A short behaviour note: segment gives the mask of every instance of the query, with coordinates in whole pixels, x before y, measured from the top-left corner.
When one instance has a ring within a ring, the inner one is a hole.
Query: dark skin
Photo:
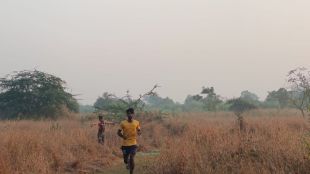
[[[129,161],[129,166],[130,174],[133,174],[133,172],[135,165],[134,159],[135,155],[135,153],[130,153],[132,154],[123,154],[123,156],[125,164],[128,164]],[[133,120],[134,113],[127,113],[127,120],[130,124]],[[123,133],[121,129],[119,129],[117,133],[119,137],[122,137],[120,138],[126,139],[126,138]],[[140,135],[141,135],[141,130],[139,129],[137,129],[137,134]]]

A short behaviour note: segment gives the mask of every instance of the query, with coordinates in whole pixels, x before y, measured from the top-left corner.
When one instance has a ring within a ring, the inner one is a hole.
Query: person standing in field
[[[123,153],[124,163],[126,164],[126,168],[130,170],[130,174],[134,174],[133,173],[135,166],[134,157],[135,157],[138,146],[137,145],[137,136],[142,134],[141,133],[140,125],[139,121],[133,119],[134,115],[134,108],[130,108],[126,110],[127,118],[127,120],[122,121],[120,125],[120,129],[118,131],[118,136],[119,136],[124,139],[123,140],[122,146],[121,148]]]
[[[98,119],[99,119],[99,123],[95,123],[91,125],[93,126],[97,124],[98,126],[98,134],[97,132],[98,143],[103,144],[104,144],[105,140],[105,126],[106,124],[110,124],[114,125],[114,123],[112,122],[104,121],[103,116],[102,114],[99,114]]]

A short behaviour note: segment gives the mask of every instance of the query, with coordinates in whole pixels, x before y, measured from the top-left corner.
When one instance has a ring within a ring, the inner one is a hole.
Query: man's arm
[[[119,129],[117,133],[118,136],[124,139],[126,138],[124,136],[121,129]]]
[[[141,131],[140,124],[139,122],[136,129],[137,129],[137,134],[140,135],[141,135]]]
[[[139,127],[137,130],[137,133],[140,137],[141,133],[141,129]]]

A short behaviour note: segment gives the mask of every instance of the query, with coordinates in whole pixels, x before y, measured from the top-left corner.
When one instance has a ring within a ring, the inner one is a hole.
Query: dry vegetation
[[[108,126],[106,134],[106,143],[104,146],[97,143],[97,127],[90,127],[91,123],[96,123],[97,120],[75,119],[71,117],[71,119],[55,121],[4,121],[0,122],[0,173],[3,174],[26,173],[37,174],[60,173],[90,173],[101,172],[106,168],[120,161],[121,153],[120,149],[121,143],[120,138],[115,135],[119,126]],[[155,127],[155,122],[145,123],[145,126],[148,130],[145,135],[153,138],[141,138],[141,147],[140,151],[146,151],[152,147],[156,148],[160,146],[161,141],[159,131],[162,126]]]
[[[188,113],[162,120],[158,119],[145,119],[150,116],[142,118],[143,134],[139,141],[141,145],[140,151],[146,151],[154,149],[160,149],[160,155],[150,159],[144,167],[144,172],[150,174],[182,174],[227,173],[308,173],[310,169],[309,150],[307,134],[307,122],[294,111],[254,111],[245,116],[247,130],[242,134],[237,128],[234,116],[229,113]],[[5,121],[0,123],[0,173],[32,173],[36,174],[59,173],[99,173],[109,167],[120,162],[120,140],[116,135],[117,126],[108,126],[106,136],[107,142],[105,146],[99,145],[96,141],[96,134],[97,128],[89,126],[91,121],[76,119],[53,121]]]
[[[277,112],[255,111],[250,114],[257,117],[246,117],[247,125],[247,130],[244,132],[240,132],[231,117],[225,119],[216,117],[210,118],[203,117],[195,118],[194,115],[190,118],[186,117],[181,122],[172,122],[174,125],[174,129],[181,129],[183,133],[179,136],[175,136],[167,141],[161,150],[161,154],[156,160],[151,162],[146,173],[153,174],[193,174],[218,173],[309,173],[310,169],[309,150],[307,134],[308,132],[306,121],[292,111]],[[185,129],[179,126],[183,124],[187,125]],[[275,117],[270,117],[273,115],[278,115]]]

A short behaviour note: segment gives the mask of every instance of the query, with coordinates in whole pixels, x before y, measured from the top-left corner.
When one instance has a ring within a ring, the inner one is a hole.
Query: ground
[[[153,159],[151,158],[159,154],[159,152],[157,151],[152,151],[147,153],[141,152],[137,153],[136,158],[136,167],[135,172],[136,174],[140,174],[144,173],[144,168],[147,167],[148,162],[151,162],[149,161]],[[125,167],[122,160],[121,161],[120,159],[118,164],[111,167],[105,171],[97,174],[128,174],[129,172]]]

